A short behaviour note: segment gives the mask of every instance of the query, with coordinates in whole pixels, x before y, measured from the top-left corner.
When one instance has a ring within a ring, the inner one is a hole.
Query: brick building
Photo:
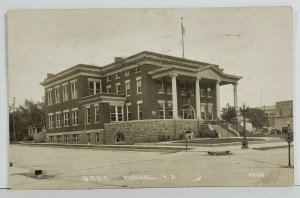
[[[216,65],[145,51],[126,58],[115,58],[115,62],[102,67],[90,65],[80,64],[55,74],[48,74],[46,79],[41,84],[45,89],[47,142],[95,143],[104,144],[128,143],[156,141],[163,136],[169,139],[178,139],[182,132],[191,129],[196,137],[200,137],[204,130],[206,122],[220,119],[220,85],[233,84],[234,105],[237,106],[237,89],[238,81],[243,77],[226,74]]]
[[[293,131],[293,100],[286,100],[288,101],[284,101],[276,102],[276,113],[275,124],[275,128],[283,132],[283,133],[287,133],[287,129],[289,123],[290,127],[290,130]]]
[[[265,127],[269,127],[271,129],[276,129],[283,133],[286,133],[287,131],[288,124],[290,124],[290,129],[292,132],[293,128],[293,100],[288,100],[284,101],[279,101],[274,104],[276,105],[270,105],[261,107],[257,107],[257,109],[260,109],[264,111],[268,118],[268,125],[265,125]]]
[[[275,128],[276,114],[276,105],[264,105],[263,107],[259,107],[256,109],[260,109],[264,111],[268,118],[268,125],[265,125],[266,127]]]

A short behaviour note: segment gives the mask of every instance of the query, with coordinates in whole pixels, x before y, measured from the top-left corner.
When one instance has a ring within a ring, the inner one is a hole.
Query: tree
[[[236,107],[228,105],[230,104],[228,102],[226,106],[224,109],[223,107],[221,112],[222,112],[221,116],[222,120],[229,124],[231,124],[235,125],[237,122],[237,117],[238,111]]]
[[[45,118],[44,101],[44,97],[41,102],[39,101],[35,102],[32,100],[25,99],[24,104],[19,105],[14,112],[10,112],[9,118],[10,130],[10,139],[13,140],[13,114],[15,115],[15,119],[16,131],[17,140],[21,140],[25,137],[27,136],[29,126],[33,126],[39,129],[43,128],[45,124]]]
[[[264,111],[260,109],[252,108],[251,108],[245,113],[245,117],[249,119],[249,120],[256,129],[257,130],[258,128],[262,128],[263,126],[268,124],[268,118]]]

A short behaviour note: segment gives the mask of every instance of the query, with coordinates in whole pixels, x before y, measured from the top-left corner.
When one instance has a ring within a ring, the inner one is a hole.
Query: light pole
[[[246,108],[244,103],[243,108],[240,108],[240,112],[242,113],[243,119],[243,139],[241,148],[243,149],[247,149],[249,148],[247,139],[246,138],[246,125],[245,116],[246,112],[250,109],[248,107]]]
[[[286,142],[288,142],[288,167],[292,167],[291,162],[291,151],[290,153],[291,142],[293,142],[293,133],[292,135],[290,128],[290,124],[288,120],[287,122],[288,128],[288,132],[286,137],[285,138]]]
[[[13,131],[14,139],[14,143],[17,143],[16,133],[16,129],[15,116],[15,105],[16,99],[17,98],[13,97],[13,114],[12,112],[13,120]]]

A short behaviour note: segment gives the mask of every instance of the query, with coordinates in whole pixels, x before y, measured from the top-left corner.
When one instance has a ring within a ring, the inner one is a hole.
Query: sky
[[[80,63],[103,66],[114,61],[114,57],[126,57],[145,50],[180,57],[182,56],[180,17],[183,17],[183,24],[186,30],[184,38],[185,58],[215,64],[224,69],[225,73],[242,76],[238,86],[238,101],[239,105],[245,104],[250,107],[258,107],[262,105],[274,105],[276,101],[289,100],[293,99],[293,62],[292,51],[293,47],[292,34],[293,30],[292,11],[290,7],[251,7],[246,8],[212,8],[190,9],[117,9],[113,10],[105,9],[79,10],[26,10],[10,11],[7,16],[9,99],[11,105],[12,98],[16,97],[17,104],[22,104],[25,99],[41,100],[45,90],[40,84],[48,73],[56,73]],[[221,107],[225,106],[228,102],[233,105],[233,85],[225,85],[220,88],[221,94],[220,99]]]

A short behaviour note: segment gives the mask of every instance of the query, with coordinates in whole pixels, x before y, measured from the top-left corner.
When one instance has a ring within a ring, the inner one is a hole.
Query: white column
[[[234,92],[234,105],[237,109],[238,105],[237,92],[237,88],[238,82],[236,82],[233,84]]]
[[[219,119],[221,119],[220,114],[220,82],[221,81],[217,80],[216,85],[216,103],[217,117]]]
[[[171,75],[172,79],[172,94],[173,110],[173,117],[174,119],[178,119],[178,111],[177,96],[177,87],[176,78],[177,74],[173,74]]]
[[[200,99],[200,79],[202,78],[197,77],[195,83],[196,99],[196,117],[199,119],[201,119],[201,111],[200,106],[201,102]]]
[[[116,104],[115,109],[116,117],[116,121],[118,121],[118,106]]]

